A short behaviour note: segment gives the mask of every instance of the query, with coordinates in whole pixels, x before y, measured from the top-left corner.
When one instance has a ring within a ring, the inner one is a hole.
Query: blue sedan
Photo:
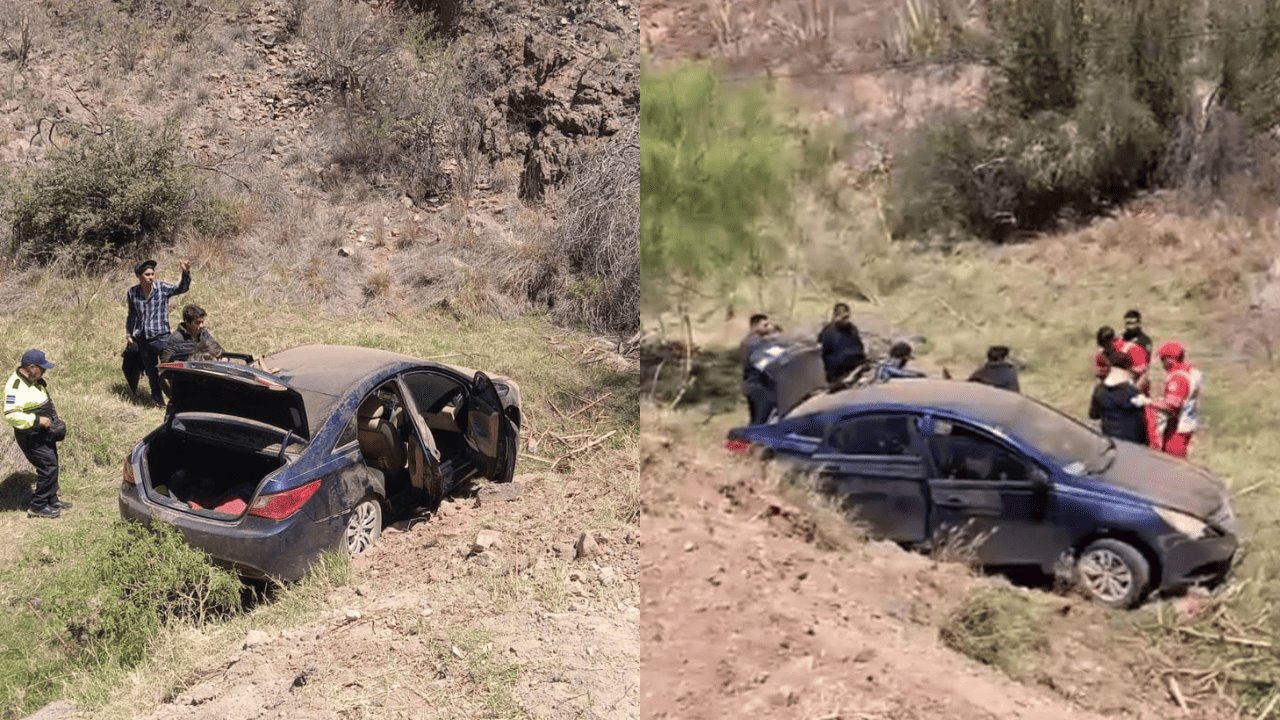
[[[777,422],[730,430],[730,446],[759,446],[767,455],[815,473],[823,490],[840,499],[876,535],[909,546],[926,547],[942,538],[965,538],[976,545],[977,559],[986,566],[1034,566],[1049,574],[1068,559],[1078,586],[1096,602],[1121,609],[1136,606],[1152,591],[1170,591],[1196,583],[1221,581],[1229,571],[1238,546],[1238,522],[1224,483],[1201,468],[1146,447],[1105,437],[1064,414],[1026,396],[975,383],[925,379],[905,379],[818,395],[801,402]]]
[[[176,362],[160,366],[171,397],[163,423],[138,443],[124,464],[118,502],[122,518],[146,523],[163,522],[180,530],[187,542],[248,577],[286,581],[300,579],[323,551],[344,549],[358,557],[378,540],[387,515],[402,514],[422,505],[434,506],[456,485],[477,476],[497,482],[511,481],[518,449],[521,405],[518,387],[511,379],[380,350],[346,346],[308,345],[283,351],[262,360],[273,372],[224,362]]]

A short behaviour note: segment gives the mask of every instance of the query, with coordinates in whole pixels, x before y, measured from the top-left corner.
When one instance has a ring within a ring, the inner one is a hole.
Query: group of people
[[[219,360],[225,353],[205,325],[208,313],[192,303],[183,308],[182,322],[176,331],[171,332],[168,300],[189,290],[191,283],[190,262],[181,262],[181,282],[173,284],[155,280],[156,260],[144,260],[133,268],[139,283],[127,291],[126,342],[122,368],[131,393],[137,398],[140,378],[145,373],[149,381],[151,402],[164,406],[165,400],[158,373],[158,363],[194,359]],[[42,349],[34,348],[24,352],[18,366],[5,382],[4,420],[13,429],[17,445],[36,470],[36,485],[28,510],[28,517],[57,518],[73,504],[60,496],[58,444],[66,438],[67,429],[54,404],[44,375],[56,366]]]
[[[180,262],[181,276],[177,284],[156,280],[157,261],[149,259],[140,262],[133,268],[139,283],[130,288],[126,295],[126,346],[122,354],[122,370],[132,395],[138,398],[138,385],[144,372],[148,380],[151,402],[163,406],[165,401],[157,370],[159,363],[192,359],[219,359],[225,353],[206,327],[208,312],[197,305],[189,304],[183,308],[181,323],[176,331],[170,331],[169,302],[172,297],[188,292],[191,285],[190,262]]]
[[[1152,354],[1152,341],[1143,330],[1141,313],[1135,308],[1124,315],[1125,330],[1119,337],[1109,325],[1099,329],[1096,338],[1099,347],[1093,360],[1097,382],[1091,402],[1090,417],[1099,421],[1103,434],[1148,446],[1185,458],[1193,435],[1199,427],[1198,401],[1203,375],[1187,362],[1185,348],[1176,341],[1163,342],[1155,352],[1165,372],[1163,394],[1157,398],[1150,397],[1149,359]],[[906,366],[913,358],[913,348],[906,342],[893,343],[886,358],[870,364],[859,330],[851,319],[851,308],[846,302],[835,303],[830,320],[816,338],[820,347],[826,382],[832,391],[863,382],[878,382],[901,377],[924,377],[924,373]],[[767,371],[771,361],[769,340],[781,332],[764,313],[751,316],[749,333],[739,346],[743,359],[743,391],[748,401],[751,425],[766,423],[776,408],[772,379]],[[967,380],[1020,393],[1018,374],[1006,345],[989,346],[985,363],[971,374]],[[943,378],[950,379],[950,373],[944,369]]]
[[[1141,328],[1141,314],[1131,309],[1125,316],[1126,329],[1120,337],[1109,325],[1099,328],[1096,335],[1098,348],[1094,355],[1094,370],[1098,381],[1091,399],[1089,416],[1100,423],[1101,431],[1108,436],[1142,444],[1178,457],[1186,457],[1193,437],[1199,428],[1199,399],[1203,381],[1203,373],[1188,362],[1185,346],[1175,340],[1163,342],[1154,350],[1164,372],[1163,391],[1154,397],[1151,393],[1150,361],[1153,343]]]

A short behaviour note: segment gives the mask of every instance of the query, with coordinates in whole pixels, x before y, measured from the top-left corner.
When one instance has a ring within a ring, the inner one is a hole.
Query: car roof
[[[979,383],[921,378],[900,379],[818,395],[797,406],[787,417],[798,417],[819,414],[834,410],[885,405],[897,405],[949,412],[973,418],[991,425],[1008,425],[1030,401],[1020,394]]]
[[[427,361],[398,353],[377,349],[353,346],[312,344],[287,349],[263,358],[263,365],[279,369],[274,375],[300,391],[308,391],[335,396],[340,395],[362,380],[379,371],[406,363],[427,365]]]

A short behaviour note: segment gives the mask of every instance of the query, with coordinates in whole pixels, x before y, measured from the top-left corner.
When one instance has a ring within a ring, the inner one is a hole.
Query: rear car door
[[[928,474],[920,444],[914,431],[915,417],[907,413],[871,413],[845,418],[832,425],[812,458],[823,491],[830,495],[877,536],[904,543],[920,542],[927,538],[927,507],[926,482]]]
[[[477,372],[472,381],[472,389],[465,406],[466,416],[463,431],[467,443],[474,453],[473,461],[481,474],[492,480],[500,482],[510,480],[514,470],[518,440],[514,424],[505,416],[500,396],[492,381],[482,372]]]
[[[928,483],[932,504],[928,526],[935,542],[973,548],[979,561],[988,565],[1009,565],[1032,564],[1050,567],[1066,544],[1066,531],[1055,524],[1053,493],[1045,470],[1007,442],[969,424],[944,420],[925,423],[930,431],[925,436],[932,467]]]

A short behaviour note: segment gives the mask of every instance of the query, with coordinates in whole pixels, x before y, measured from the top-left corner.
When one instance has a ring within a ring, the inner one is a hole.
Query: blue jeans
[[[157,366],[159,358],[167,343],[168,334],[148,339],[140,339],[136,341],[140,354],[144,371],[148,380],[153,401],[159,404],[164,404],[165,400],[161,388]]]

